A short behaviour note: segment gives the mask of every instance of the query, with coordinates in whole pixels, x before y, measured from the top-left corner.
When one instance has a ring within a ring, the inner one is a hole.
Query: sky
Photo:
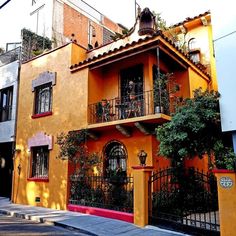
[[[187,17],[193,17],[208,10],[212,10],[219,2],[222,2],[222,8],[217,8],[223,12],[224,4],[229,3],[234,1],[232,0],[177,0],[179,1],[171,0],[158,1],[156,0],[136,0],[142,9],[148,6],[151,10],[161,14],[162,18],[166,20],[167,24],[174,24],[183,21]],[[15,29],[23,28],[27,24],[26,17],[27,11],[31,5],[31,0],[11,0],[7,5],[0,9],[0,47],[5,47],[5,42],[13,42],[20,41],[20,31]],[[130,29],[134,24],[135,20],[135,0],[83,0],[115,22],[120,23]],[[5,0],[0,0],[0,6]],[[219,19],[223,25],[224,21],[225,20]],[[232,4],[232,11],[234,8]],[[43,1],[41,0],[35,0],[38,1]]]

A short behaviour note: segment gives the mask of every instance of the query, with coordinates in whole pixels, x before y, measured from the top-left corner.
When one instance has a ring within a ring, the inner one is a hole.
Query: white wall
[[[45,37],[51,38],[52,34],[52,17],[53,11],[52,13],[53,1],[55,0],[35,0],[36,3],[32,5],[31,2],[28,2],[29,5],[30,3],[28,15],[27,17],[28,19],[26,27],[27,28],[38,34],[42,36],[47,36]]]
[[[220,106],[222,127],[222,131],[236,131],[236,75],[235,71],[236,67],[236,17],[234,3],[232,0],[225,0],[223,1],[216,1],[212,10],[213,33],[214,37],[214,42],[216,61],[217,77],[218,81],[219,91],[221,95],[220,102]]]
[[[0,143],[7,142],[11,142],[15,140],[15,132],[16,112],[17,99],[18,81],[17,83],[18,78],[18,74],[19,62],[15,61],[11,63],[0,67],[0,89],[6,88],[12,86],[13,86],[13,93],[12,114],[12,118],[10,121],[0,122]]]

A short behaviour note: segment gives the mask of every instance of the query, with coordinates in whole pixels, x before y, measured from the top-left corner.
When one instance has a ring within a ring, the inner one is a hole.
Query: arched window
[[[50,83],[36,87],[35,102],[35,114],[39,114],[51,111],[52,97],[52,84]]]
[[[104,152],[105,158],[105,164],[104,162],[105,170],[105,175],[110,176],[108,175],[119,174],[125,177],[127,168],[126,162],[127,158],[127,153],[125,148],[124,145],[117,141],[112,141],[106,145]]]
[[[197,45],[197,42],[195,38],[191,38],[188,42],[189,53],[190,57],[195,63],[199,63],[200,61],[200,50]]]
[[[197,42],[195,38],[191,38],[188,42],[188,47],[190,51],[193,50],[195,50],[197,47]]]

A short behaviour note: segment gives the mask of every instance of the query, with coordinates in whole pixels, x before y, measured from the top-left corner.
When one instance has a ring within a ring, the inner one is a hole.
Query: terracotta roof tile
[[[173,25],[172,27],[175,28],[173,27],[177,27],[193,20],[200,18],[209,14],[210,14],[210,10],[209,10],[204,13],[197,15],[199,16],[192,17],[188,17],[183,21]]]
[[[185,53],[182,49],[175,45],[173,41],[169,38],[163,34],[161,30],[157,30],[153,35],[154,36],[146,36],[145,38],[141,38],[137,41],[132,41],[131,43],[127,43],[124,45],[122,45],[120,46],[97,55],[90,58],[85,59],[85,60],[80,62],[77,64],[71,65],[70,69],[74,69],[78,67],[86,64],[94,60],[99,59],[113,53],[129,47],[132,46],[138,45],[140,43],[153,39],[158,36],[161,36],[164,40],[170,44],[176,49],[190,61],[197,67],[206,75],[209,77],[211,76],[205,71],[205,66],[199,63],[195,63],[190,57],[189,54]],[[199,18],[208,14],[210,14],[210,11],[208,11],[204,13],[199,15],[192,18],[188,17],[186,20],[175,25],[172,27],[176,27],[181,25],[192,20]]]

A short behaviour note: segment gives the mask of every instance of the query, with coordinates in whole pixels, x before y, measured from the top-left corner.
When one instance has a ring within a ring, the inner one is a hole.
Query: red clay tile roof
[[[70,68],[72,70],[77,68],[83,65],[85,65],[91,62],[104,57],[115,52],[128,48],[128,47],[138,45],[139,43],[146,42],[158,36],[162,37],[165,41],[169,43],[192,63],[200,70],[206,75],[210,78],[210,76],[205,70],[205,68],[203,64],[197,63],[192,60],[188,54],[187,54],[181,49],[172,42],[174,41],[172,41],[162,33],[163,32],[159,30],[152,36],[147,36],[144,38],[140,38],[138,41],[134,41],[130,43],[128,43],[112,50],[107,51],[101,54],[99,54],[90,58],[85,59],[85,60],[80,62],[77,64],[71,65]]]
[[[174,28],[189,22],[196,19],[203,17],[210,14],[210,10],[209,10],[204,13],[197,15],[199,16],[192,17],[188,17],[183,21],[173,25],[172,27],[171,25],[171,29],[173,27]]]

